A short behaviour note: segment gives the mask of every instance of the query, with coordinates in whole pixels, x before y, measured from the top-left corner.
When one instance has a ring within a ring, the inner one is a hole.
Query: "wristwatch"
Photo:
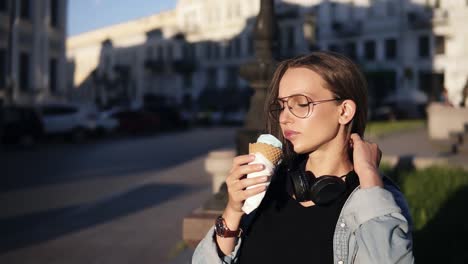
[[[240,227],[239,229],[234,231],[230,230],[226,224],[225,220],[221,215],[217,217],[215,224],[215,231],[217,235],[224,238],[231,237],[240,237],[242,233],[242,229]]]

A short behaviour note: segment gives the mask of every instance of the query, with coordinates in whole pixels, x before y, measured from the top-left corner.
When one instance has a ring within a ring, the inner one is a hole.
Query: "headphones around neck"
[[[288,170],[288,177],[291,179],[294,192],[297,202],[312,201],[317,205],[325,205],[331,203],[344,193],[346,189],[346,183],[341,178],[337,176],[325,175],[317,178],[313,173],[299,168],[294,170]]]

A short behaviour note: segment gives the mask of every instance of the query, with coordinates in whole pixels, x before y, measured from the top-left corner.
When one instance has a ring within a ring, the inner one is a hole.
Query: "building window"
[[[334,52],[341,52],[339,45],[335,44],[331,44],[328,46],[328,50]]]
[[[345,48],[345,54],[350,58],[353,60],[356,60],[357,58],[356,47],[356,43],[352,42],[348,42],[350,43],[346,43]]]
[[[231,41],[227,41],[227,44],[225,48],[225,58],[231,58],[232,56],[232,43]]]
[[[58,89],[57,88],[57,59],[53,58],[51,58],[49,64],[49,84],[50,92],[53,94],[57,93]]]
[[[0,2],[0,12],[6,13],[8,10],[8,2],[10,1],[3,0],[1,1]]]
[[[420,36],[418,40],[419,53],[419,57],[421,58],[425,58],[429,57],[430,53],[430,45],[429,36]]]
[[[29,89],[29,83],[30,63],[30,56],[29,54],[25,52],[21,52],[20,54],[19,69],[19,89],[23,91],[25,91]]]
[[[396,39],[392,38],[390,38],[385,40],[385,55],[386,59],[393,60],[391,59],[396,59],[397,55],[397,44]]]
[[[23,19],[27,20],[30,19],[31,11],[30,0],[20,0],[20,18]]]
[[[51,0],[50,5],[50,23],[52,27],[57,28],[58,28],[59,22],[59,11],[58,13],[59,5],[59,1],[57,0]]]
[[[209,68],[207,71],[207,89],[213,90],[216,89],[217,81],[217,73],[215,68]]]
[[[169,61],[172,61],[173,59],[173,47],[170,45],[169,44],[166,48],[167,53],[166,51],[167,60]]]
[[[237,67],[228,67],[227,70],[227,86],[232,89],[237,89],[238,83],[238,71]]]
[[[156,55],[155,57],[160,60],[163,60],[163,48],[162,46],[158,46],[156,50]]]
[[[238,58],[239,56],[240,58],[241,52],[241,45],[240,38],[235,38],[233,42],[233,49],[234,57]]]
[[[254,53],[254,42],[253,33],[249,33],[247,37],[247,45],[248,53],[249,55],[253,55]]]
[[[445,54],[445,37],[443,36],[436,36],[435,39],[435,53],[438,55]]]
[[[236,17],[240,17],[241,15],[241,8],[240,3],[236,3],[234,7],[235,9],[235,15]]]
[[[331,2],[330,5],[330,16],[332,21],[335,21],[337,16],[337,4],[335,2]]]
[[[295,36],[294,27],[292,26],[290,27],[286,27],[286,35],[287,39],[286,48],[289,49],[294,49],[295,47]]]
[[[374,17],[375,15],[375,11],[376,5],[375,7],[376,1],[374,0],[369,0],[369,5],[367,9],[368,16],[370,17]]]
[[[0,90],[5,88],[6,87],[6,83],[7,65],[7,54],[5,49],[0,49]]]
[[[214,57],[216,59],[220,59],[221,57],[221,49],[219,44],[217,43],[213,43]]]
[[[187,73],[183,75],[183,84],[184,88],[188,89],[192,87],[192,75],[191,73]]]
[[[397,6],[394,1],[387,1],[386,3],[387,15],[390,16],[395,16],[396,14],[396,8]]]
[[[211,42],[207,42],[205,45],[205,56],[207,60],[211,60],[213,57],[213,50],[212,46],[213,47]]]
[[[375,60],[376,54],[375,49],[376,51],[376,46],[375,41],[371,40],[364,42],[364,47],[365,59],[371,61]]]

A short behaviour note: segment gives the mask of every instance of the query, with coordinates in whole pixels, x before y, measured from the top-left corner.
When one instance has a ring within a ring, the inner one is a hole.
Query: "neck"
[[[349,171],[353,170],[353,166],[352,162],[349,158],[348,151],[348,140],[345,138],[340,139],[339,136],[321,147],[315,151],[309,154],[308,159],[306,165],[306,171],[310,171],[317,177],[325,175],[334,175],[339,176],[347,174]]]

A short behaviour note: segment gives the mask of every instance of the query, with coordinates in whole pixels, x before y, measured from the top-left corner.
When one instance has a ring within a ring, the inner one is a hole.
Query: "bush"
[[[466,263],[468,256],[465,239],[468,235],[468,222],[467,224],[468,213],[466,203],[468,200],[468,172],[461,169],[446,167],[432,167],[422,170],[400,171],[390,168],[384,164],[382,170],[393,178],[397,180],[409,204],[414,223],[414,253],[418,263]]]

